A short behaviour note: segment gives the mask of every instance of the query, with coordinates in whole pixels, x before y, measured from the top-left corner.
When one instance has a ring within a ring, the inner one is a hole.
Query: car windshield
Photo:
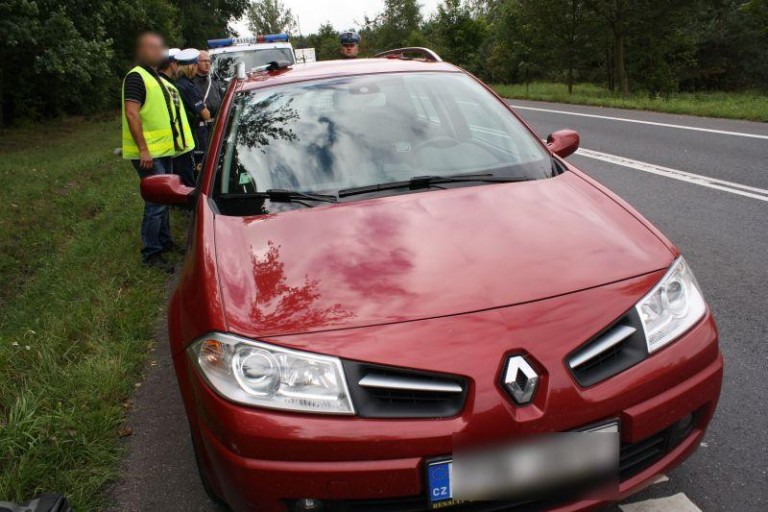
[[[262,66],[271,62],[280,61],[294,62],[293,54],[291,48],[266,48],[264,49],[252,49],[245,51],[221,53],[213,55],[213,69],[215,76],[224,79],[229,79],[234,76],[236,68],[237,62],[244,62],[246,71],[257,67]]]
[[[230,116],[216,183],[217,194],[246,195],[277,189],[337,195],[340,190],[402,181],[423,176],[446,176],[476,173],[513,180],[544,179],[554,175],[551,156],[523,125],[474,79],[461,73],[432,72],[367,75],[305,82],[254,90],[237,96]],[[459,182],[439,186],[463,186],[478,184],[473,182]],[[389,194],[409,191],[388,189]]]

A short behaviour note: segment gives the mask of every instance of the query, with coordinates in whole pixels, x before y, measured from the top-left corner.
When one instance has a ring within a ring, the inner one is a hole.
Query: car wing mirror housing
[[[179,175],[171,174],[156,175],[148,176],[141,179],[140,189],[142,197],[148,202],[157,204],[170,205],[180,205],[189,204],[192,199],[195,188],[184,186]]]
[[[547,147],[555,154],[562,158],[566,158],[574,153],[578,150],[580,142],[579,134],[576,131],[567,129],[554,132],[547,137]]]

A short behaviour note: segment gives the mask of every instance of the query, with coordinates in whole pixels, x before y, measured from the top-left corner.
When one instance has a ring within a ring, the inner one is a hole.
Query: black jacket
[[[203,100],[211,115],[212,119],[216,117],[220,109],[222,101],[222,86],[217,79],[213,77],[210,74],[205,76],[197,75],[192,79],[192,81],[199,95]]]

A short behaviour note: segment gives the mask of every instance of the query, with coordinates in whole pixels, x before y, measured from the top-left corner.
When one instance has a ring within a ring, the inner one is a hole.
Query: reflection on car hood
[[[217,217],[215,222],[217,262],[228,327],[231,331],[254,337],[381,324],[451,315],[538,300],[613,282],[668,267],[674,255],[652,232],[608,197],[571,172],[555,178],[531,182],[487,185],[429,191],[312,208],[256,217]]]

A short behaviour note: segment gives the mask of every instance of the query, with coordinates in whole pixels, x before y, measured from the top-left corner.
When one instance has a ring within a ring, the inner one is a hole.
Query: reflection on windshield
[[[271,140],[281,140],[293,143],[299,139],[290,125],[299,119],[299,113],[291,107],[294,98],[284,99],[284,94],[278,93],[256,102],[251,102],[246,105],[238,120],[239,126],[236,139],[237,146],[243,146],[249,149],[257,149],[265,154]]]
[[[407,180],[416,176],[484,172],[506,177],[540,179],[552,176],[551,158],[536,140],[503,105],[470,77],[457,73],[404,73],[398,74],[351,77],[285,85],[243,93],[237,98],[224,149],[225,155],[217,185],[220,193],[251,193],[276,188],[322,193],[335,193],[341,189]]]

